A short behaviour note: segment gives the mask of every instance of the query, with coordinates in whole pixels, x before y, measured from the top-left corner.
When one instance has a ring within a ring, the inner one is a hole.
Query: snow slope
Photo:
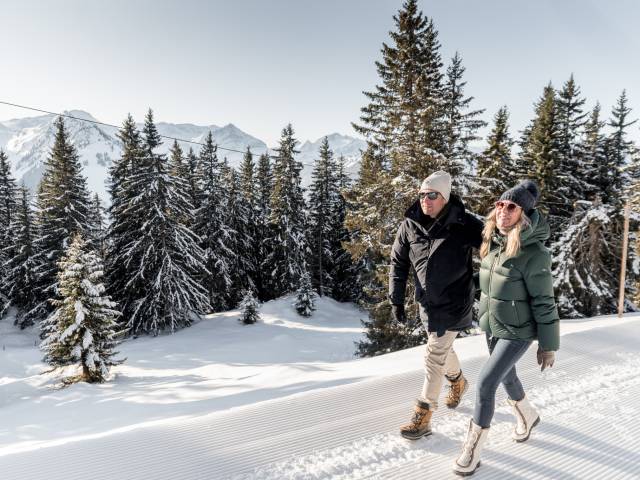
[[[17,332],[0,321],[0,461],[3,479],[246,479],[451,478],[450,464],[460,446],[473,405],[473,396],[470,392],[456,411],[438,410],[434,417],[434,436],[412,443],[397,436],[397,427],[408,419],[412,402],[421,387],[421,347],[374,358],[353,359],[353,343],[362,336],[358,318],[365,316],[352,306],[322,299],[312,319],[300,319],[291,307],[292,297],[265,304],[262,308],[263,323],[244,327],[237,322],[238,312],[213,315],[176,335],[128,340],[119,349],[128,362],[114,369],[115,379],[100,386],[76,385],[62,390],[54,388],[60,376],[46,373],[34,346],[36,331]],[[640,413],[636,400],[640,394],[640,315],[619,319],[608,317],[562,323],[562,345],[555,368],[541,375],[535,362],[535,346],[520,363],[520,373],[531,400],[540,407],[542,421],[527,444],[514,444],[508,436],[513,424],[502,390],[482,466],[474,478],[636,478],[640,457],[640,443],[632,420]],[[481,336],[457,340],[456,349],[473,387],[487,351]]]

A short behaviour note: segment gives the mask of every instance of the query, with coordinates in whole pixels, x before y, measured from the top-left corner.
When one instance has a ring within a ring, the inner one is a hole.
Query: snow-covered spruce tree
[[[188,186],[189,190],[189,196],[196,212],[197,212],[200,206],[199,201],[201,197],[200,187],[198,173],[201,170],[199,166],[199,159],[192,148],[190,147],[186,158]]]
[[[199,280],[206,268],[203,262],[205,254],[198,244],[198,238],[183,222],[190,217],[193,208],[188,199],[187,187],[182,179],[170,175],[166,157],[154,151],[160,144],[160,137],[154,124],[152,111],[150,109],[145,119],[143,149],[144,154],[125,183],[125,190],[133,195],[123,212],[125,217],[138,219],[139,230],[132,232],[132,239],[119,254],[121,263],[137,269],[129,272],[121,295],[122,321],[130,334],[149,333],[155,335],[165,330],[173,332],[177,329],[192,324],[192,315],[208,312],[210,308],[206,292]]]
[[[352,207],[345,220],[351,235],[347,248],[357,265],[362,265],[361,276],[363,292],[362,304],[369,312],[370,320],[365,324],[371,337],[360,349],[360,354],[373,354],[410,346],[424,341],[424,337],[394,333],[394,340],[384,332],[391,324],[390,310],[387,297],[389,255],[395,234],[406,209],[416,198],[416,191],[423,179],[437,169],[452,170],[454,166],[443,154],[445,150],[446,102],[438,33],[432,20],[426,19],[418,10],[416,0],[407,0],[394,18],[397,27],[390,33],[392,42],[382,45],[382,60],[376,63],[380,82],[372,92],[365,92],[369,102],[361,110],[360,122],[353,127],[367,139],[367,147],[361,159],[361,177],[346,198]],[[410,279],[407,294],[409,313],[417,309],[412,295],[413,285]],[[456,78],[456,85],[460,85],[460,78]],[[454,89],[459,96],[460,89]]]
[[[477,131],[486,126],[486,122],[478,117],[484,113],[484,109],[470,110],[470,105],[475,97],[466,97],[464,91],[467,82],[463,80],[464,69],[461,56],[456,52],[446,73],[446,81],[444,87],[444,138],[445,142],[443,154],[449,161],[449,172],[452,176],[453,186],[459,193],[467,193],[470,189],[468,185],[473,177],[469,174],[474,171],[479,156],[468,147],[473,140],[478,140]]]
[[[0,318],[4,310],[3,305],[6,306],[9,302],[8,291],[11,287],[5,280],[8,276],[7,265],[7,261],[14,256],[13,247],[13,234],[12,227],[17,208],[17,186],[11,174],[10,167],[6,153],[0,148]]]
[[[44,172],[37,191],[36,234],[35,247],[37,268],[36,289],[39,304],[26,315],[25,320],[28,324],[35,319],[42,319],[52,311],[51,299],[55,299],[57,294],[57,283],[58,263],[75,233],[86,233],[88,228],[89,196],[76,149],[70,139],[62,117],[55,121],[55,140],[50,154],[45,162]]]
[[[270,238],[267,239],[268,257],[266,261],[271,273],[272,296],[276,297],[295,291],[299,286],[302,274],[306,271],[305,204],[301,184],[301,176],[302,164],[295,159],[297,141],[294,137],[293,127],[289,124],[283,129],[278,148],[275,149],[277,153],[273,168],[273,188],[270,199]]]
[[[638,121],[630,118],[632,110],[629,106],[625,91],[623,91],[613,109],[608,124],[612,131],[606,140],[606,151],[608,170],[607,186],[608,202],[614,209],[614,217],[611,227],[607,233],[614,252],[607,260],[612,271],[619,272],[621,268],[621,257],[624,222],[623,210],[626,199],[634,193],[631,189],[634,179],[631,175],[637,174],[637,168],[634,168],[634,160],[640,152],[628,137],[629,133],[628,129]],[[640,277],[640,260],[633,249],[629,249],[625,290],[633,295],[636,283]],[[630,234],[632,244],[635,232],[638,228],[637,214],[631,217]],[[632,310],[636,308],[627,301],[625,305],[625,310]]]
[[[634,151],[633,142],[628,139],[628,128],[637,122],[637,119],[630,120],[631,109],[628,105],[628,100],[624,89],[612,110],[611,117],[607,124],[612,129],[612,133],[608,136],[606,144],[608,175],[604,188],[606,203],[614,205],[620,209],[623,205],[624,189],[625,184],[628,184],[629,180],[625,173],[625,165]]]
[[[186,201],[190,208],[187,215],[179,221],[191,230],[195,230],[195,211],[191,190],[189,165],[184,157],[182,149],[175,139],[169,152],[169,175],[172,177],[185,189],[184,194]]]
[[[609,313],[615,310],[616,298],[617,272],[611,270],[606,260],[614,253],[607,237],[607,232],[614,217],[614,211],[611,206],[602,204],[597,198],[594,203],[583,201],[579,202],[570,223],[556,243],[553,274],[555,291],[558,298],[558,307],[562,318],[574,318],[587,317]]]
[[[585,195],[585,199],[592,201],[598,196],[606,203],[608,199],[607,189],[609,172],[607,162],[606,139],[603,130],[605,123],[600,117],[601,108],[599,103],[596,103],[590,114],[584,130],[584,135],[581,148],[584,154],[583,167],[586,176],[590,180]]]
[[[337,197],[333,205],[332,212],[330,218],[333,225],[331,239],[331,250],[333,254],[333,267],[332,272],[333,288],[330,294],[332,298],[342,302],[349,301],[357,303],[360,299],[362,290],[360,276],[361,264],[355,263],[350,254],[344,247],[351,239],[351,234],[344,224],[348,207],[346,195],[350,187],[351,181],[344,171],[344,157],[339,157],[337,165]]]
[[[106,254],[106,247],[105,243],[106,233],[105,210],[98,194],[94,193],[89,206],[87,234],[91,249],[104,261]]]
[[[240,310],[242,311],[240,320],[242,323],[247,325],[256,323],[260,320],[260,316],[258,311],[259,303],[254,294],[251,290],[245,290],[243,293],[242,300],[239,306]]]
[[[296,310],[301,316],[308,317],[312,315],[312,313],[315,309],[315,304],[314,300],[316,295],[311,282],[311,278],[308,272],[304,271],[300,278],[300,285],[297,291],[296,300],[294,304]]]
[[[43,336],[41,348],[45,353],[44,361],[56,367],[78,364],[82,369],[82,373],[76,380],[93,383],[106,381],[110,367],[123,361],[114,359],[117,330],[116,318],[121,314],[116,309],[116,305],[105,292],[103,281],[103,266],[99,257],[91,250],[79,233],[73,239],[59,263],[58,279],[60,299],[54,300],[55,310],[41,325]]]
[[[144,157],[141,137],[132,116],[128,115],[117,135],[122,144],[122,156],[114,161],[109,171],[108,187],[111,198],[111,204],[108,209],[110,220],[106,236],[106,250],[105,268],[108,290],[112,297],[121,306],[123,313],[123,319],[129,317],[133,310],[134,293],[142,288],[143,279],[138,278],[140,285],[132,284],[131,281],[140,266],[140,256],[134,258],[128,252],[129,247],[133,244],[144,223],[144,218],[137,217],[129,207],[137,200],[140,193],[135,189],[138,185],[131,182],[132,175],[138,171]]]
[[[407,0],[394,18],[396,29],[390,32],[392,43],[382,45],[382,60],[375,63],[381,83],[373,91],[364,93],[369,103],[361,109],[360,122],[353,124],[355,130],[365,136],[383,158],[386,167],[395,175],[403,173],[413,177],[422,179],[439,168],[450,169],[454,167],[443,154],[445,150],[444,128],[445,122],[445,95],[438,33],[432,21],[426,18],[418,9],[416,0]]]
[[[494,126],[487,140],[488,145],[478,160],[476,187],[474,202],[475,211],[479,214],[484,215],[490,211],[495,200],[516,181],[515,166],[512,154],[512,147],[514,142],[510,136],[508,122],[509,114],[506,106],[502,106],[494,116]]]
[[[229,220],[229,225],[231,233],[229,247],[234,253],[230,270],[231,284],[227,297],[227,303],[233,309],[242,299],[243,291],[255,289],[253,278],[255,269],[255,264],[252,247],[253,239],[251,235],[252,227],[250,217],[252,212],[247,199],[242,192],[239,177],[235,169],[230,168],[225,173],[223,180],[228,194],[225,207]]]
[[[256,185],[255,206],[255,236],[254,249],[257,258],[256,269],[256,276],[255,281],[258,299],[262,301],[272,298],[273,284],[268,262],[269,254],[268,240],[271,236],[271,227],[269,220],[271,211],[270,204],[270,198],[273,187],[273,178],[269,154],[265,153],[259,156],[255,181]]]
[[[202,283],[207,293],[209,303],[214,311],[221,311],[228,308],[227,299],[232,284],[231,269],[236,255],[229,247],[231,240],[231,233],[229,225],[229,220],[225,205],[228,194],[222,180],[222,165],[217,156],[217,147],[214,143],[211,131],[205,138],[204,146],[200,149],[198,180],[201,189],[199,202],[200,206],[196,220],[196,232],[200,239],[200,246],[204,253],[202,259],[207,272],[202,279]]]
[[[3,313],[11,306],[15,307],[17,311],[14,324],[22,328],[32,325],[32,318],[26,315],[38,305],[38,299],[36,293],[36,266],[34,244],[34,223],[32,210],[30,205],[28,188],[22,186],[19,190],[19,202],[12,220],[11,230],[12,235],[9,251],[11,255],[7,258],[5,266],[5,274],[0,280],[2,288],[6,295],[5,302],[1,307]]]
[[[539,204],[549,212],[549,219],[552,229],[552,236],[560,233],[562,223],[567,221],[572,211],[572,203],[564,194],[562,179],[559,174],[561,163],[560,146],[561,134],[557,111],[556,93],[552,85],[548,84],[544,89],[543,95],[536,106],[536,113],[526,151],[522,152],[523,160],[531,165],[533,176],[540,188],[540,197]]]
[[[333,273],[336,252],[333,251],[334,244],[332,241],[335,234],[335,221],[332,217],[337,213],[336,208],[339,194],[337,180],[336,167],[332,152],[329,147],[328,138],[325,137],[321,145],[318,158],[315,162],[312,173],[312,182],[310,187],[309,206],[308,244],[311,252],[309,263],[312,285],[316,291],[321,297],[332,291],[334,282]]]
[[[557,175],[562,178],[563,194],[571,205],[570,212],[573,213],[573,202],[587,198],[587,192],[591,190],[588,163],[581,139],[587,120],[588,112],[584,112],[583,107],[586,101],[581,95],[580,90],[575,81],[572,74],[569,79],[557,93],[556,100],[556,106],[559,128],[559,153],[561,157]]]
[[[241,261],[244,266],[243,270],[247,273],[246,285],[251,285],[252,291],[256,292],[258,281],[257,282],[260,261],[257,236],[257,211],[258,191],[256,177],[256,168],[254,160],[254,156],[248,146],[239,170],[239,196],[242,225],[240,230],[243,234],[242,255]]]

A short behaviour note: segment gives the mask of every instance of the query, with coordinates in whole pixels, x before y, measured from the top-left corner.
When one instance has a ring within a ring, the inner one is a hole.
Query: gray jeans
[[[522,385],[517,375],[515,365],[528,349],[532,342],[523,340],[514,340],[491,337],[487,333],[487,342],[490,354],[489,358],[483,366],[479,375],[476,393],[476,399],[473,418],[474,423],[483,428],[488,428],[494,415],[495,403],[495,396],[498,385],[502,383],[510,399],[516,401],[522,400],[525,395]]]

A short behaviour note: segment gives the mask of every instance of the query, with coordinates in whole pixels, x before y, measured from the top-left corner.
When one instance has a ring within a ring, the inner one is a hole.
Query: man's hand
[[[537,352],[537,361],[538,365],[541,365],[541,371],[544,371],[548,367],[552,367],[555,361],[555,351],[543,351],[539,345]]]
[[[392,304],[392,316],[394,320],[397,324],[406,324],[406,317],[405,312],[404,305]]]

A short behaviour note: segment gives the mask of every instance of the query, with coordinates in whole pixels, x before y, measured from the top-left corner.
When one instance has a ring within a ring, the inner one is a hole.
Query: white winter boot
[[[460,455],[455,462],[453,470],[456,475],[463,476],[468,476],[473,474],[480,465],[480,456],[490,428],[483,428],[477,425],[471,420],[465,441]]]
[[[539,422],[540,418],[537,412],[525,396],[522,400],[518,401],[508,400],[509,405],[511,405],[513,413],[517,420],[517,424],[512,434],[512,438],[517,442],[523,442],[529,439],[531,431]]]

